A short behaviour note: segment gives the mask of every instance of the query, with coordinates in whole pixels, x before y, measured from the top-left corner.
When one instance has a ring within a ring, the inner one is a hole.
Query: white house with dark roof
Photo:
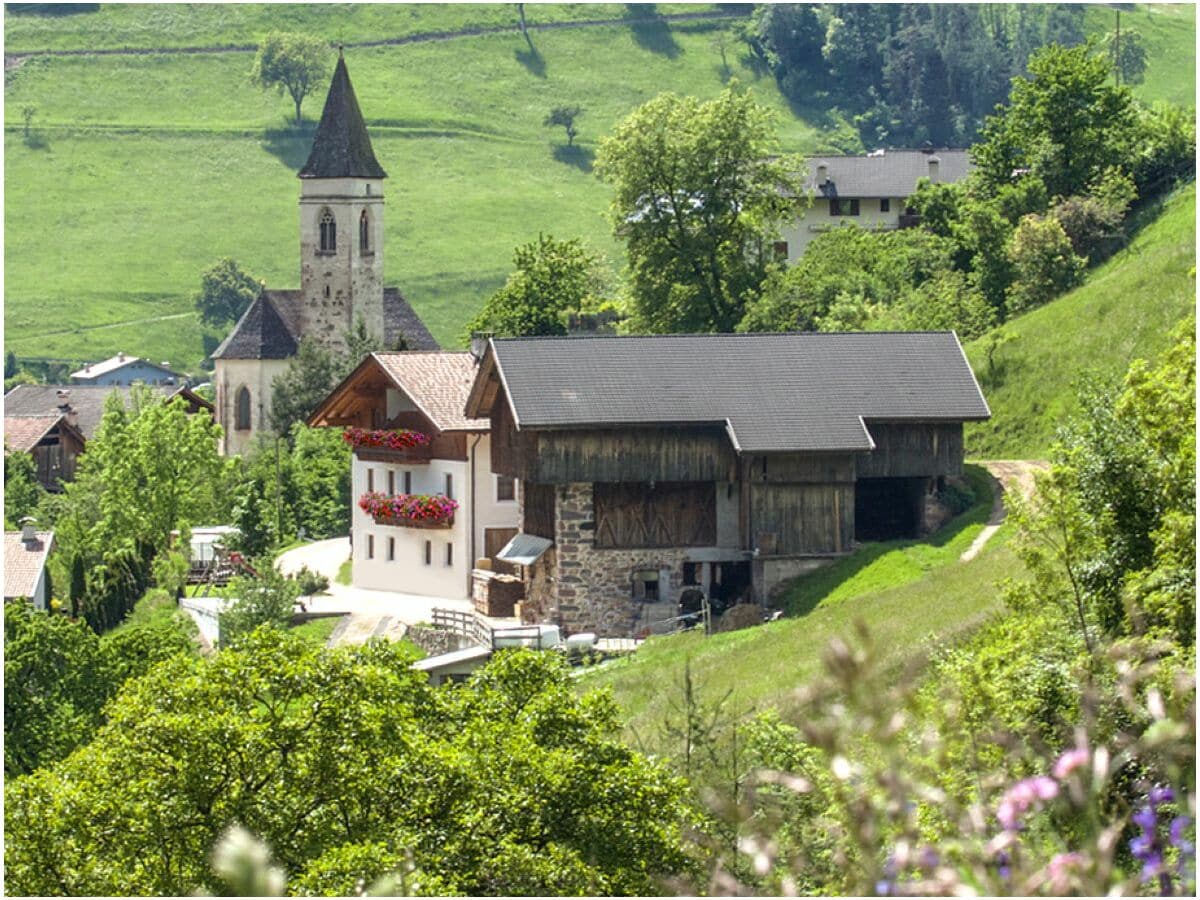
[[[963,472],[963,422],[987,419],[991,414],[953,332],[836,334],[819,333],[493,339],[483,355],[465,407],[467,416],[491,419],[491,469],[520,481],[520,534],[496,559],[520,564],[525,591],[521,612],[528,622],[554,621],[566,630],[625,637],[639,630],[647,604],[676,602],[685,590],[700,591],[719,603],[766,598],[779,583],[854,550],[858,542],[917,535],[929,529],[930,498],[942,482]]]
[[[308,160],[300,172],[300,290],[265,290],[250,306],[214,354],[217,415],[223,430],[221,452],[227,454],[245,451],[256,432],[269,429],[273,379],[285,372],[303,337],[313,338],[331,352],[345,350],[344,336],[360,323],[385,347],[397,349],[437,350],[438,344],[397,288],[384,287],[383,180],[388,177],[376,158],[343,58],[339,56]]]
[[[814,157],[808,160],[804,187],[814,200],[796,221],[783,229],[776,250],[777,256],[795,262],[819,234],[844,225],[854,224],[864,228],[898,229],[916,221],[907,208],[907,200],[914,192],[921,177],[934,182],[954,183],[966,177],[972,169],[968,151],[959,149],[933,150],[879,150],[867,155]]]
[[[489,420],[465,416],[466,399],[475,375],[475,359],[466,351],[372,353],[318,406],[309,419],[310,426],[354,428],[384,432],[398,430],[415,431],[429,440],[411,447],[355,446],[352,456],[352,583],[355,587],[456,599],[471,596],[475,558],[494,555],[518,532],[517,486],[514,479],[492,473]],[[369,493],[391,499],[418,496],[447,499],[457,505],[451,517],[432,520],[372,516],[358,502]]]
[[[101,386],[130,386],[137,381],[148,385],[184,385],[187,379],[169,368],[167,363],[157,364],[145,359],[122,353],[101,362],[87,364],[81,369],[71,374],[71,381],[76,384],[85,384]]]

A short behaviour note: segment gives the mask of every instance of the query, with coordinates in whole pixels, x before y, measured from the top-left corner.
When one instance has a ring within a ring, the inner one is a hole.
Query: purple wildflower
[[[1148,805],[1139,808],[1132,816],[1132,821],[1148,833],[1152,832],[1157,826],[1157,817],[1156,813],[1152,807]]]
[[[1089,752],[1087,748],[1077,748],[1064,752],[1056,762],[1053,768],[1054,777],[1060,780],[1064,780],[1077,769],[1086,766],[1089,760]]]
[[[1171,821],[1169,831],[1169,837],[1170,843],[1184,854],[1194,853],[1194,845],[1186,839],[1185,831],[1191,823],[1191,819],[1186,816],[1177,816]]]
[[[1156,808],[1162,804],[1174,801],[1174,791],[1168,786],[1157,786],[1152,788],[1149,795],[1150,805]]]
[[[1002,851],[996,855],[995,861],[997,866],[997,872],[1001,879],[1006,881],[1011,878],[1011,858],[1007,851]]]

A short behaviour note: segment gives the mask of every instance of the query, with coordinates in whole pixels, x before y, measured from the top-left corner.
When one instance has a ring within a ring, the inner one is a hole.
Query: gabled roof
[[[10,532],[6,531],[4,535],[4,598],[32,598],[45,566],[48,555],[54,544],[54,531],[35,532],[36,540],[28,543],[22,541],[22,531]]]
[[[299,178],[331,178],[360,177],[381,179],[388,177],[375,157],[365,123],[349,78],[344,59],[340,53],[308,160],[298,174]]]
[[[128,409],[132,386],[93,385],[33,385],[23,384],[15,387],[4,396],[5,433],[12,418],[53,415],[63,416],[64,412],[59,392],[67,392],[67,402],[77,417],[74,426],[87,441],[93,438],[102,418],[105,402],[111,393],[119,393]],[[188,401],[211,411],[213,406],[185,387],[170,385],[152,385],[147,388],[165,400],[181,394]]]
[[[440,432],[487,432],[491,426],[487,418],[469,418],[462,414],[475,376],[475,362],[470,353],[463,351],[406,351],[402,352],[379,352],[370,354],[321,402],[307,420],[311,426],[326,426],[340,424],[362,390],[381,391],[381,385],[389,385],[401,391]]]
[[[66,417],[61,413],[29,416],[5,415],[3,430],[4,445],[12,450],[28,452],[32,451],[42,439],[49,432]]]
[[[951,183],[964,179],[973,168],[968,151],[959,149],[941,149],[933,152],[914,150],[894,150],[878,151],[872,155],[814,157],[808,160],[804,188],[820,196],[831,196],[851,198],[906,198],[914,193],[918,178],[930,177],[930,161],[937,160],[937,183]],[[824,164],[829,185],[817,184],[817,168]]]
[[[157,364],[145,359],[127,355],[123,353],[98,363],[86,365],[80,370],[71,374],[70,378],[90,380],[131,365],[138,363],[151,368],[157,369],[168,375],[181,379],[183,377],[163,365]]]
[[[298,347],[296,339],[268,292],[263,292],[246,310],[227,337],[212,355],[212,359],[286,359],[296,355]]]
[[[400,338],[404,338],[406,350],[437,351],[441,346],[428,330],[424,323],[397,287],[389,287],[384,289],[384,311],[385,347],[396,348]]]
[[[518,429],[551,429],[637,425],[708,424],[725,428],[737,452],[866,451],[875,447],[866,425],[871,421],[949,422],[986,419],[991,415],[954,332],[904,333],[816,333],[493,339],[488,347],[466,407],[469,415],[490,415],[486,381],[494,376],[501,381]]]

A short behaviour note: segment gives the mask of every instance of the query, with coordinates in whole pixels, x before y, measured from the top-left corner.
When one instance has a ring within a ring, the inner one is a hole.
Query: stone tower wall
[[[327,349],[337,352],[345,349],[344,334],[352,328],[357,318],[362,317],[369,332],[381,340],[384,333],[383,298],[383,212],[382,179],[345,178],[341,179],[302,179],[300,204],[302,333],[318,340]],[[336,248],[332,253],[320,250],[320,217],[327,207],[336,221]],[[368,214],[370,239],[367,253],[360,251],[359,223],[363,210]]]

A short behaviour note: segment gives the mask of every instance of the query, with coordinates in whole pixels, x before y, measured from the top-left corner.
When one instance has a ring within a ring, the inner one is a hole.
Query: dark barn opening
[[[859,478],[855,486],[855,539],[859,541],[877,541],[919,537],[927,478]]]

